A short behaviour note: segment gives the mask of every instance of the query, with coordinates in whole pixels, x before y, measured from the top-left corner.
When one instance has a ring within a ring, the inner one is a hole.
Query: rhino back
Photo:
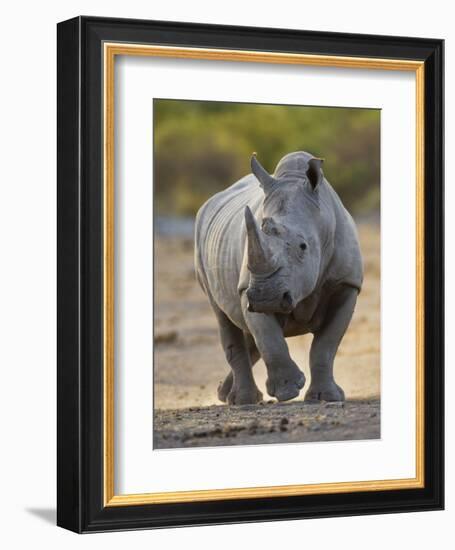
[[[237,287],[244,254],[246,235],[244,217],[244,208],[248,204],[254,213],[262,204],[263,194],[255,177],[251,174],[210,198],[199,210],[196,218],[195,231],[195,266],[198,279],[202,287],[210,299],[237,325],[242,325],[242,317]]]

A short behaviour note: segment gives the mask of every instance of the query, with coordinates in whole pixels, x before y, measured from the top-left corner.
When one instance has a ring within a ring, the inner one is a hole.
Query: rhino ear
[[[323,159],[319,158],[313,158],[308,162],[307,177],[314,191],[322,181],[324,176],[322,170]]]
[[[251,168],[253,173],[258,180],[261,186],[266,194],[270,193],[275,187],[278,183],[276,179],[267,172],[259,162],[256,157],[256,153],[253,153],[251,160]]]

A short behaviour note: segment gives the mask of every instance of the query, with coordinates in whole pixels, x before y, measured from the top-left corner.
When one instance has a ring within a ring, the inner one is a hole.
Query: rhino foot
[[[263,398],[262,394],[257,387],[253,386],[253,387],[245,389],[233,387],[229,393],[227,397],[227,403],[230,405],[242,405],[255,404],[260,402]]]
[[[305,376],[297,367],[295,370],[287,372],[281,376],[268,379],[266,383],[267,391],[270,395],[274,397],[279,401],[286,401],[294,398],[298,396],[305,383]]]
[[[218,398],[221,402],[226,403],[228,399],[228,396],[232,388],[233,382],[233,377],[232,370],[226,377],[224,381],[220,383],[217,390]]]
[[[311,384],[305,396],[305,402],[318,402],[323,401],[332,402],[336,401],[340,402],[345,400],[345,395],[343,389],[334,382],[323,385],[315,385]]]

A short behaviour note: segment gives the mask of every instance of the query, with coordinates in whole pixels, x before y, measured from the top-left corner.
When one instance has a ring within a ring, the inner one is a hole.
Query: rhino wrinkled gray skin
[[[251,160],[252,173],[209,199],[200,209],[196,218],[195,241],[195,264],[197,278],[213,309],[218,322],[222,346],[231,370],[217,391],[219,399],[230,404],[255,404],[263,398],[253,378],[252,367],[261,356],[267,367],[267,392],[282,402],[297,397],[305,382],[304,375],[290,356],[285,338],[308,333],[314,334],[310,352],[311,381],[305,400],[343,401],[344,393],[334,380],[333,365],[338,346],[350,322],[363,279],[362,261],[355,224],[336,193],[322,174],[322,160],[304,152],[295,152],[287,155],[279,162],[273,176],[267,173],[254,154]]]

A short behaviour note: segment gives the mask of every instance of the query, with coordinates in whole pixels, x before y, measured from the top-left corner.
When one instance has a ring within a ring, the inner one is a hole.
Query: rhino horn
[[[257,224],[256,220],[248,206],[245,207],[245,219],[248,241],[248,268],[252,273],[261,274],[269,273],[275,271],[275,263],[271,252],[266,242],[266,236],[260,229]]]
[[[258,180],[261,186],[266,194],[270,193],[275,187],[278,183],[276,179],[267,172],[259,162],[256,157],[256,153],[253,153],[251,160],[251,168],[253,173]]]

